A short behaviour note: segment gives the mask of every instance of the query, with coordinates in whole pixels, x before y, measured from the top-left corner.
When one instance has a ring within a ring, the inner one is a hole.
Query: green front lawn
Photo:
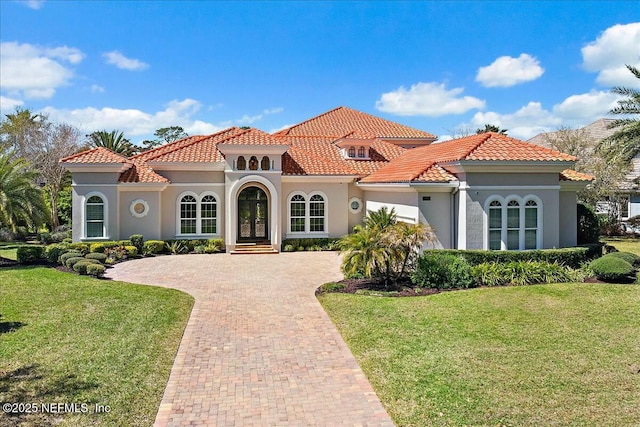
[[[601,284],[555,284],[520,287],[487,288],[443,293],[426,297],[400,298],[384,298],[345,294],[322,294],[320,301],[339,329],[395,423],[400,426],[539,426],[636,426],[640,419],[640,286]]]
[[[38,267],[0,269],[0,403],[54,403],[86,405],[87,413],[81,405],[75,408],[80,413],[0,415],[0,425],[46,425],[75,426],[100,425],[137,426],[152,425],[185,327],[193,304],[193,298],[179,291],[89,278]],[[109,406],[111,412],[95,413],[95,404]]]

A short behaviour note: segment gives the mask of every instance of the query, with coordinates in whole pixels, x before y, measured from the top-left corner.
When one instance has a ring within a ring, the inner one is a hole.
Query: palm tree
[[[377,229],[357,225],[354,229],[354,233],[345,236],[341,239],[340,244],[341,251],[344,255],[342,268],[346,275],[350,277],[360,276],[369,277],[375,277],[379,275],[380,266],[384,263],[385,255],[385,248],[381,245],[380,234]]]
[[[610,114],[628,116],[623,118],[615,120],[609,127],[618,129],[614,134],[602,141],[598,147],[608,161],[621,161],[628,165],[634,156],[640,152],[640,90],[628,87],[624,87],[616,86],[611,89],[611,92],[626,97],[618,101],[618,105],[609,111]],[[640,69],[627,64],[627,68],[636,78],[640,79]]]
[[[479,128],[476,130],[476,134],[480,134],[490,132],[494,132],[506,135],[506,134],[508,130],[506,129],[501,129],[497,126],[490,124],[485,124],[485,125],[484,129]]]
[[[108,132],[105,130],[100,130],[87,135],[89,144],[94,147],[102,147],[107,148],[114,152],[119,153],[125,156],[130,156],[136,153],[137,151],[136,147],[126,138],[124,136],[123,132],[115,130]]]
[[[1,149],[0,154],[0,225],[10,227],[15,233],[18,225],[25,224],[33,228],[44,223],[47,216],[47,209],[43,199],[42,191],[34,184],[37,174],[23,158],[16,158],[11,150]]]

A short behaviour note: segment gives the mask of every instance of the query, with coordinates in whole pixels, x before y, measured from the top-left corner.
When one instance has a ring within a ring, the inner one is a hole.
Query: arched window
[[[305,232],[306,212],[306,202],[305,197],[299,194],[295,194],[290,200],[290,232]]]
[[[268,156],[263,156],[262,160],[261,161],[261,170],[262,170],[266,171],[270,169],[270,160]]]
[[[365,147],[362,146],[358,148],[358,157],[361,158],[365,158]]]
[[[104,200],[99,196],[93,195],[87,198],[85,215],[86,223],[86,238],[98,238],[105,237],[105,205]]]
[[[494,250],[501,250],[502,238],[501,236],[502,232],[502,205],[500,201],[495,200],[490,203],[489,208],[489,249]]]
[[[258,161],[256,156],[252,156],[249,161],[249,170],[257,170],[258,168]]]
[[[200,207],[201,229],[200,234],[215,234],[217,231],[217,209],[216,200],[214,196],[210,195],[205,195],[201,200]]]
[[[320,195],[317,194],[310,197],[310,205],[309,210],[310,214],[309,229],[310,232],[325,232],[325,202],[324,198]]]
[[[180,202],[180,234],[196,234],[197,214],[197,202],[195,197],[191,195],[185,195]]]
[[[542,247],[542,202],[538,197],[531,195],[523,197],[511,194],[504,199],[500,196],[495,196],[487,200],[485,206],[487,213],[486,229],[488,233],[486,248],[493,250],[525,250],[538,249]]]
[[[507,205],[507,250],[516,250],[520,249],[520,206],[519,202],[515,200],[510,200]]]
[[[538,225],[538,208],[536,200],[528,200],[525,204],[525,216],[524,233],[525,249],[537,249]]]
[[[240,170],[245,170],[246,168],[246,161],[244,157],[245,156],[239,156],[237,160],[237,169]]]
[[[348,157],[353,158],[355,158],[356,154],[356,152],[355,147],[351,146],[348,150]]]

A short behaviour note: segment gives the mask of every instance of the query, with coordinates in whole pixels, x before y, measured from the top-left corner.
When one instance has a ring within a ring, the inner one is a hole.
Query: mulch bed
[[[383,283],[377,280],[371,279],[345,279],[334,283],[343,284],[344,288],[336,292],[356,294],[355,293],[363,290],[375,292],[381,292],[385,296],[398,297],[421,296],[436,294],[441,292],[440,290],[433,288],[413,288],[409,281],[399,283],[394,286],[389,287],[385,287]]]

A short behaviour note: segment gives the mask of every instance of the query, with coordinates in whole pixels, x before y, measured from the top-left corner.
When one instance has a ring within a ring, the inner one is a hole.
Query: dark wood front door
[[[247,187],[241,191],[238,197],[238,242],[269,242],[268,201],[266,193],[260,187]]]

